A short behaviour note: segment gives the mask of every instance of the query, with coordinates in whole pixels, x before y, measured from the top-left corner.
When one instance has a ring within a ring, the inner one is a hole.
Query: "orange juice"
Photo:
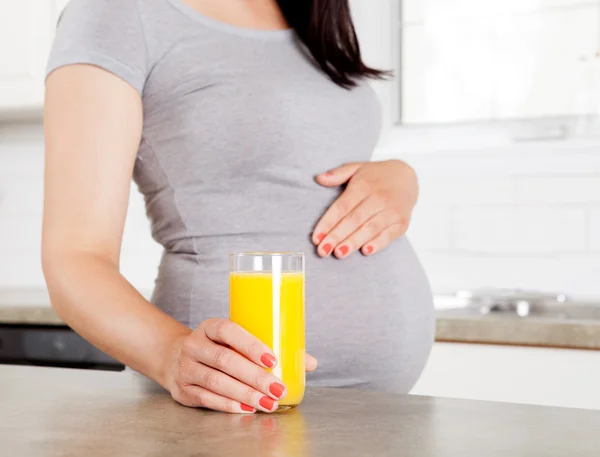
[[[304,321],[304,272],[284,272],[278,274],[269,272],[230,272],[230,318],[270,347],[278,358],[278,365],[271,371],[284,382],[287,388],[287,394],[279,403],[280,407],[290,407],[298,405],[304,396],[305,382],[305,344]]]

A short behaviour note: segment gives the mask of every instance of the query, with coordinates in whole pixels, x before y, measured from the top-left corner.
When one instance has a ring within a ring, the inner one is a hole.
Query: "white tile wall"
[[[456,176],[452,178],[438,177],[420,178],[420,200],[422,204],[427,206],[431,205],[440,204],[452,206],[472,204],[509,204],[515,202],[515,181],[510,177],[490,177],[482,178],[474,177]]]
[[[594,174],[586,175],[582,175],[543,177],[538,177],[534,176],[522,177],[516,180],[516,192],[520,203],[546,204],[561,203],[591,203],[596,202],[600,203],[600,174]]]
[[[600,207],[590,209],[589,224],[589,246],[592,251],[600,252]],[[600,276],[597,280],[600,282]]]
[[[487,254],[465,253],[458,251],[438,251],[421,249],[417,244],[416,248],[420,255],[433,287],[436,291],[453,291],[457,289],[484,288],[490,287],[523,288],[567,293],[573,296],[598,300],[600,296],[600,253],[562,254],[552,253],[491,255]]]
[[[43,186],[43,144],[42,127],[38,124],[0,124],[0,287],[44,287],[44,280],[40,264],[40,256]],[[151,238],[148,224],[144,212],[143,200],[133,185],[129,212],[125,228],[121,269],[124,275],[139,289],[151,289],[162,250]]]
[[[448,223],[451,219],[451,207],[443,204],[436,205],[432,204],[428,205],[422,204],[415,209],[410,226],[410,241],[421,249],[434,250],[449,250],[451,247],[451,228]]]
[[[458,250],[469,252],[498,254],[509,253],[520,253],[527,254],[546,253],[581,252],[586,249],[586,235],[587,231],[585,210],[578,208],[533,207],[489,206],[458,207],[454,212],[451,226],[455,235],[454,246]]]
[[[572,295],[600,297],[600,166],[598,148],[588,144],[577,148],[567,144],[522,145],[517,148],[497,148],[493,151],[473,150],[469,152],[411,153],[399,142],[378,153],[378,157],[400,157],[414,165],[420,175],[421,196],[408,234],[421,258],[435,290],[440,291],[477,287],[519,287],[563,291]],[[39,257],[43,160],[41,125],[0,126],[0,286],[44,286]],[[126,225],[121,270],[135,286],[142,289],[151,289],[162,249],[151,240],[141,198],[133,188],[129,214]]]
[[[565,292],[575,296],[600,299],[600,169],[597,165],[600,145],[555,142],[551,143],[496,147],[492,150],[472,149],[468,152],[450,151],[440,152],[420,150],[412,154],[402,143],[386,144],[386,149],[378,151],[377,158],[401,158],[412,164],[420,175],[421,195],[408,235],[424,263],[434,289],[440,291],[482,287],[521,287]]]

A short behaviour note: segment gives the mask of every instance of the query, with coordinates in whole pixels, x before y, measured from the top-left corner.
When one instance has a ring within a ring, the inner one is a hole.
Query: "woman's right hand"
[[[264,368],[275,368],[277,361],[272,351],[262,342],[238,325],[228,319],[210,319],[201,323],[195,331],[176,339],[173,352],[166,370],[166,385],[175,401],[190,407],[202,407],[214,410],[232,413],[253,413],[257,410],[272,412],[278,408],[277,401],[285,396],[287,390],[281,381]]]

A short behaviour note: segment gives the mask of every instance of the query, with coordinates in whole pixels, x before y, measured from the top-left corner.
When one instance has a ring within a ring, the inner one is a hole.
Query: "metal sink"
[[[600,304],[596,303],[571,300],[563,294],[547,294],[536,292],[530,292],[518,290],[482,290],[478,291],[461,291],[447,297],[445,308],[436,310],[439,317],[465,317],[486,316],[500,318],[516,318],[521,319],[532,318],[558,320],[589,320],[600,321]]]

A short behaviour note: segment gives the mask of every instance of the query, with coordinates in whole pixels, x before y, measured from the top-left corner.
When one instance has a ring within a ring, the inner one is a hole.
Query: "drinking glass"
[[[287,409],[297,406],[303,399],[305,388],[305,259],[304,253],[249,253],[230,254],[230,319],[238,324],[271,348],[278,361],[277,366],[269,371],[283,381],[287,388],[287,395],[279,401],[279,409]]]

